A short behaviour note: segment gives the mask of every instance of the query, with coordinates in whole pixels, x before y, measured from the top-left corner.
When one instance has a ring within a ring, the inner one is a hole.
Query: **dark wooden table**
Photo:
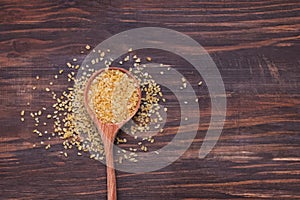
[[[154,26],[173,29],[189,35],[201,44],[209,52],[221,73],[224,81],[227,94],[228,108],[225,126],[219,141],[211,153],[204,159],[198,159],[198,151],[207,130],[210,113],[209,97],[205,91],[205,84],[200,94],[201,121],[198,134],[188,151],[171,165],[155,172],[136,174],[117,172],[118,180],[118,199],[294,199],[300,199],[300,82],[300,0],[269,0],[265,1],[237,0],[223,0],[187,1],[171,0],[159,1],[147,0],[143,1],[67,0],[52,1],[48,0],[1,0],[0,5],[0,132],[0,199],[102,199],[106,198],[105,166],[99,162],[75,154],[65,158],[57,153],[62,146],[58,143],[47,152],[43,147],[33,148],[32,144],[40,140],[31,133],[33,127],[28,122],[21,123],[19,111],[26,108],[27,101],[31,103],[29,110],[49,104],[49,98],[30,88],[36,84],[35,75],[41,75],[40,87],[45,86],[61,66],[74,57],[81,62],[86,54],[80,53],[88,43],[93,47],[114,34],[137,27]],[[169,63],[189,74],[189,70],[182,59],[175,57],[171,59],[161,52],[152,52],[153,60]],[[57,82],[57,89],[65,88],[65,82]],[[159,137],[155,144],[159,146],[161,141]]]

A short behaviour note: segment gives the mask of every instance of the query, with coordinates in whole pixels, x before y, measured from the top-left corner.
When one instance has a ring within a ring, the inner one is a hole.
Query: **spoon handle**
[[[113,156],[113,146],[111,142],[108,142],[105,146],[106,159],[106,163],[107,169],[106,168],[107,174],[107,199],[110,200],[117,200],[116,180],[114,165]]]
[[[99,127],[102,131],[102,138],[104,146],[105,154],[106,154],[107,182],[107,199],[110,200],[117,200],[116,180],[114,165],[113,152],[113,146],[115,137],[118,131],[120,126],[115,124],[103,124],[99,123]]]

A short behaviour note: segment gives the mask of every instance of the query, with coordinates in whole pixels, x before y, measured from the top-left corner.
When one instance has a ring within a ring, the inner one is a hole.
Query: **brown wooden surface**
[[[190,148],[181,158],[171,165],[158,171],[140,174],[130,174],[117,171],[118,199],[240,199],[248,198],[259,199],[300,199],[300,118],[299,114],[300,96],[299,92],[300,68],[300,4],[299,0],[268,0],[264,1],[236,0],[227,0],[181,1],[177,0],[153,1],[92,1],[2,0],[0,6],[0,122],[1,126],[0,163],[0,199],[104,199],[106,195],[105,166],[86,157],[78,158],[75,152],[67,159],[57,153],[62,148],[58,142],[49,152],[41,148],[32,148],[32,144],[40,140],[31,133],[32,125],[20,122],[19,111],[25,107],[29,100],[32,110],[49,104],[49,97],[38,90],[32,92],[31,87],[36,84],[35,75],[41,75],[40,89],[47,84],[60,67],[74,57],[82,61],[85,55],[79,53],[87,43],[94,46],[110,36],[131,28],[150,26],[166,27],[182,32],[194,38],[208,50],[221,72],[227,92],[228,108],[226,123],[221,138],[212,152],[204,159],[198,159],[198,151],[206,132],[209,120],[209,100],[205,86],[199,91],[201,114],[201,121],[198,135]],[[171,64],[189,77],[193,74],[182,59],[160,52],[151,52],[153,60]],[[170,130],[168,135],[158,139],[154,146],[161,146],[173,136]],[[56,85],[57,90],[64,89],[66,82],[59,81]]]

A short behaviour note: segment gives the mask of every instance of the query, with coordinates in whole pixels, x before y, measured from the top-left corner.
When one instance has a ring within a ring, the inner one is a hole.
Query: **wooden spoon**
[[[94,73],[89,79],[86,85],[84,93],[84,104],[86,108],[88,113],[91,117],[98,129],[100,133],[103,143],[106,156],[107,176],[107,194],[108,200],[117,200],[116,187],[116,180],[114,167],[113,154],[113,144],[117,133],[120,128],[128,121],[133,117],[138,110],[141,100],[141,92],[138,86],[138,82],[132,74],[128,71],[122,68],[111,67],[107,70],[118,70],[127,74],[129,78],[133,79],[136,84],[139,97],[138,100],[137,105],[134,112],[125,120],[118,123],[104,123],[99,120],[96,116],[95,112],[90,108],[89,103],[89,98],[88,94],[90,90],[91,85],[94,79],[102,73],[105,69],[100,70]]]

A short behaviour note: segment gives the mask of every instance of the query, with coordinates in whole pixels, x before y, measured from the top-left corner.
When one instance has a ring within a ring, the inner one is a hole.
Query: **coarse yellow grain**
[[[70,69],[72,65],[70,62],[67,62],[66,64]],[[73,60],[74,62],[74,59]]]
[[[133,79],[129,77],[126,73],[118,70],[106,70],[99,75],[92,84],[91,89],[89,95],[91,107],[93,108],[98,119],[105,123],[117,123],[122,121],[128,118],[134,112],[138,102],[139,98],[138,89]]]
[[[128,62],[130,58],[128,57],[130,56],[126,56],[124,59],[125,63],[127,60]]]
[[[105,52],[101,52],[100,54],[100,58],[101,56],[102,58],[105,56]]]

